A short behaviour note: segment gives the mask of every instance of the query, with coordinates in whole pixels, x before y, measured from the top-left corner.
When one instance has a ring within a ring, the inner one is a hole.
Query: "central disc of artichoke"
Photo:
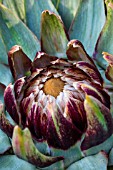
[[[56,98],[59,94],[59,93],[63,91],[64,83],[60,78],[52,78],[50,79],[45,82],[43,90],[46,95],[50,95],[55,97]]]

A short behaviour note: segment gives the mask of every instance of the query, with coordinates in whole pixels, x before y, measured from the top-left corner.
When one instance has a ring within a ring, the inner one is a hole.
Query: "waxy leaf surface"
[[[87,170],[98,170],[96,169],[101,170],[105,170],[107,169],[107,165],[108,161],[107,156],[104,152],[101,152],[97,154],[92,156],[86,157],[82,159],[81,160],[74,163],[68,168],[66,169],[69,170],[84,170],[82,169]]]
[[[23,21],[25,21],[25,11],[24,4],[24,0],[2,0],[2,2],[5,6],[13,11],[13,13],[14,13]]]
[[[55,8],[51,1],[52,0],[45,0],[47,1],[43,0],[25,0],[25,16],[26,24],[30,29],[38,38],[39,40],[40,38],[40,34],[41,30],[40,29],[41,17],[41,13],[45,10],[50,10],[52,12],[56,13],[58,16],[58,13]]]
[[[26,26],[13,12],[4,6],[5,5],[0,4],[0,33],[2,37],[2,39],[5,45],[6,51],[8,52],[12,46],[17,45],[17,44],[23,47],[23,49],[28,56],[29,58],[33,60],[36,54],[36,52],[40,50],[40,45],[38,40],[35,36]]]
[[[52,56],[56,56],[61,58],[65,58],[67,57],[66,55],[66,51],[68,40],[68,38],[64,29],[63,23],[62,22],[60,18],[61,17],[56,16],[55,14],[50,12],[51,11],[45,11],[42,13],[41,22],[41,43],[42,51],[44,51],[48,54]]]
[[[71,27],[69,31],[70,37],[71,39],[75,38],[79,40],[83,43],[85,49],[90,56],[92,56],[98,37],[104,25],[105,21],[105,16],[104,1],[100,0],[96,1],[97,0],[81,0],[79,6],[72,24]]]
[[[113,0],[108,0],[110,1],[106,1],[107,9],[107,20],[103,29],[98,40],[98,43],[97,43],[95,51],[94,56],[95,59],[100,66],[105,69],[107,65],[107,63],[104,59],[103,61],[102,55],[102,52],[107,52],[113,54]]]
[[[72,20],[73,20],[79,6],[80,2],[80,0],[69,0],[71,1],[67,0],[52,0],[53,3],[55,7],[58,11],[64,23],[64,26],[65,24],[67,30],[68,30],[71,24]]]

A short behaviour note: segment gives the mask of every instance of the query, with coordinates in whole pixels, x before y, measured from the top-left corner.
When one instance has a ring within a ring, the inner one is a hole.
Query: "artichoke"
[[[62,170],[66,169],[69,170],[84,169],[89,170],[106,169],[108,164],[108,156],[109,158],[109,165],[113,165],[112,159],[113,135],[113,125],[111,100],[108,93],[109,88],[112,92],[112,84],[109,80],[113,70],[109,66],[106,73],[108,80],[103,81],[103,74],[107,64],[102,58],[102,51],[112,52],[112,14],[113,4],[112,0],[106,0],[107,23],[105,16],[104,1],[100,0],[96,3],[95,0],[85,2],[77,0],[70,3],[62,1],[37,1],[31,0],[27,1],[21,0],[21,2],[4,0],[0,4],[0,44],[1,50],[0,55],[0,73],[1,77],[0,84],[0,114],[0,127],[3,131],[0,131],[2,142],[0,149],[0,168],[4,170],[7,166],[7,170],[20,169],[37,169],[52,170],[50,169]],[[110,43],[105,44],[105,39],[107,42],[111,35]],[[89,20],[85,13],[92,16]],[[101,76],[96,66],[98,66],[102,74]],[[66,5],[64,9],[62,12],[62,5]],[[109,63],[112,65],[111,59],[108,59]],[[41,19],[41,27],[38,26]],[[92,55],[96,63],[91,59]],[[68,17],[65,17],[65,12],[67,13]],[[41,39],[40,44],[37,37]],[[58,13],[61,13],[62,20]],[[53,4],[56,6],[57,10],[54,8]],[[76,10],[73,6],[76,5]],[[97,9],[97,14],[94,10]],[[93,27],[90,26],[93,22]],[[95,27],[95,22],[98,25]],[[72,40],[69,40],[69,35]],[[7,53],[8,51],[8,61],[7,58]],[[85,32],[89,28],[90,30]],[[110,69],[110,74],[108,73]],[[92,12],[93,7],[94,11]]]

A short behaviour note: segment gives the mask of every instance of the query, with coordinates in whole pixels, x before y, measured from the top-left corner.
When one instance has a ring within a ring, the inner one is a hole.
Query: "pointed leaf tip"
[[[29,162],[34,165],[38,166],[39,167],[45,167],[50,165],[61,160],[63,160],[63,157],[56,157],[46,156],[39,152],[37,148],[35,146],[32,140],[32,137],[30,132],[28,128],[23,129],[25,130],[20,130],[22,129],[18,127],[20,126],[15,126],[13,134],[12,142],[13,148],[14,151],[17,156]]]
[[[113,55],[110,54],[106,52],[101,53],[103,54],[103,57],[107,62],[109,64],[106,69],[105,73],[106,77],[109,81],[113,82]]]
[[[43,11],[48,9],[49,10],[57,14],[58,14],[57,10],[56,9],[52,3],[51,0],[28,0],[26,1],[24,0],[25,12],[26,25],[27,25],[30,29],[38,38],[39,40],[40,38],[40,34],[41,30],[40,26],[41,22],[40,23],[41,18],[41,14]]]
[[[32,70],[38,68],[39,69],[44,68],[52,64],[51,63],[51,62],[59,58],[53,56],[49,56],[49,55],[43,52],[37,52],[36,56],[33,62],[32,63]]]
[[[14,45],[8,53],[8,59],[10,68],[13,76],[15,80],[26,75],[26,73],[30,71],[31,65],[31,61],[27,56],[22,50],[21,46],[17,45],[15,45],[15,47]]]
[[[52,56],[56,56],[60,58],[67,58],[66,53],[66,51],[68,40],[69,39],[64,27],[63,23],[60,17],[58,16],[54,13],[47,10],[43,12],[41,18],[41,41],[42,51],[44,51],[48,54]]]
[[[22,46],[16,45],[11,48],[11,49],[8,53],[8,55],[12,55],[13,53],[23,49],[20,47]]]
[[[54,14],[54,13],[48,10],[46,10],[42,12],[42,15],[46,14],[45,15],[47,14],[50,15]]]
[[[94,62],[93,61],[89,56],[85,50],[83,45],[79,40],[75,39],[74,39],[70,41],[69,42],[67,45],[67,49],[66,53],[69,59],[69,60],[82,61],[80,60],[85,61],[94,65]]]

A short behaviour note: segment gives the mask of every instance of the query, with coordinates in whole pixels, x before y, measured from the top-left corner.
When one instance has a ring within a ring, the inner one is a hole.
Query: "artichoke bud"
[[[39,167],[47,167],[54,163],[62,162],[66,168],[75,161],[81,158],[91,150],[91,155],[100,152],[107,140],[111,140],[113,129],[113,122],[110,110],[110,98],[103,86],[103,80],[93,61],[86,52],[81,42],[75,39],[68,42],[68,37],[63,26],[61,19],[49,11],[45,11],[42,13],[41,24],[41,51],[38,51],[33,61],[29,59],[20,46],[17,45],[11,48],[8,54],[8,59],[11,71],[15,81],[14,84],[9,84],[4,91],[4,101],[8,112],[17,125],[18,126],[13,127],[8,124],[1,108],[0,119],[2,125],[2,129],[6,132],[6,127],[10,127],[15,130],[13,132],[12,142],[14,153],[19,157]],[[42,154],[35,146],[33,140],[38,143],[46,143],[50,151],[50,155]],[[105,145],[105,150],[108,154],[112,144],[110,142],[109,146]],[[112,66],[111,57],[106,57]],[[57,30],[53,27],[54,23],[58,29]],[[55,51],[59,52],[55,55]],[[59,37],[58,41],[55,40]]]
[[[78,50],[77,54],[82,60],[86,58],[86,61],[77,61],[73,63],[71,60],[64,59],[60,59],[56,57],[52,57],[42,52],[38,52],[34,60],[31,65],[31,70],[30,68],[31,75],[28,77],[21,77],[17,79],[13,85],[10,84],[5,90],[4,94],[4,98],[7,110],[16,123],[20,125],[23,128],[28,127],[31,132],[33,137],[38,141],[47,141],[49,147],[58,149],[62,150],[66,150],[75,145],[79,140],[81,144],[81,150],[83,151],[100,144],[106,140],[111,136],[113,127],[112,124],[112,120],[110,112],[110,97],[103,88],[103,81],[94,63],[89,57],[85,51],[82,44],[78,40],[74,40],[69,43],[68,53],[70,48],[73,53],[73,58],[76,53],[75,47]],[[99,129],[105,135],[102,138],[102,133],[99,133]],[[12,51],[12,56],[17,57],[14,50],[14,55]],[[81,50],[84,55],[82,59]],[[47,56],[47,62],[44,62],[46,58]],[[25,56],[23,52],[22,51],[22,55]],[[15,64],[16,60],[12,63]],[[71,43],[72,47],[70,47]],[[26,61],[28,61],[26,57]]]

